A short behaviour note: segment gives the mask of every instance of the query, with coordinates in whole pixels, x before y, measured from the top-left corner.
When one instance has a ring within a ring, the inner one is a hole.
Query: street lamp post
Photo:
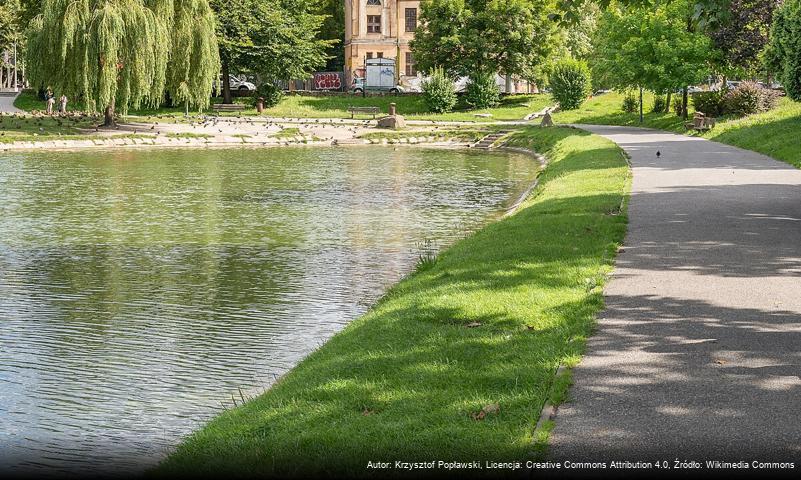
[[[13,87],[15,92],[19,91],[18,85],[17,70],[18,57],[17,59],[17,46],[16,41],[13,45],[13,75],[14,85]]]
[[[643,88],[644,87],[640,86],[639,97],[639,124],[643,124],[644,120],[643,101]]]

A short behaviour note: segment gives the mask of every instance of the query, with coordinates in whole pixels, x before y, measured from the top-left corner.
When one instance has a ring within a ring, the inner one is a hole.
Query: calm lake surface
[[[137,471],[152,465],[196,427],[241,396],[262,392],[273,380],[363,312],[391,285],[412,269],[420,252],[418,245],[428,239],[441,249],[499,216],[533,182],[539,167],[531,157],[514,154],[405,148],[361,147],[201,150],[99,151],[0,154],[0,471],[74,472]]]

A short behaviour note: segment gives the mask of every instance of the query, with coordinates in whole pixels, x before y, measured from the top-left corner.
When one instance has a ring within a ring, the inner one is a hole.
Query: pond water
[[[84,471],[139,471],[157,462],[186,435],[241,396],[258,393],[351,320],[365,312],[387,287],[412,270],[425,240],[441,248],[499,216],[532,183],[538,171],[536,160],[517,154],[387,147],[319,148],[177,150],[0,154],[0,472],[77,473]]]

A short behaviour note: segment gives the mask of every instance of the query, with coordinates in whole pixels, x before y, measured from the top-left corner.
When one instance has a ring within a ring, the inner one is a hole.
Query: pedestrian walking
[[[66,114],[66,109],[68,100],[66,96],[67,95],[62,94],[60,98],[59,111],[60,114]]]
[[[48,115],[52,115],[53,113],[53,108],[55,103],[55,99],[53,94],[52,91],[48,90],[47,94],[46,103],[47,101],[47,106],[46,110]]]

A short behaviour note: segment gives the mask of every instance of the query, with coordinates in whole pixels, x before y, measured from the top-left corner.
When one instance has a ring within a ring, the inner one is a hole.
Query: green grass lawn
[[[500,106],[484,110],[467,110],[463,105],[459,111],[442,114],[434,114],[429,112],[422,97],[417,95],[363,97],[356,95],[350,96],[286,96],[278,106],[265,110],[266,115],[275,117],[310,118],[350,118],[351,114],[347,112],[348,107],[376,106],[380,108],[382,113],[387,113],[391,102],[397,104],[398,113],[410,120],[469,121],[483,122],[502,120],[521,120],[529,113],[539,111],[552,103],[548,95],[516,95],[503,98]],[[489,112],[493,117],[483,118],[475,115]],[[369,115],[357,115],[356,118],[373,118]]]
[[[683,120],[674,114],[662,114],[646,113],[644,125],[639,125],[639,115],[622,113],[623,94],[613,92],[595,97],[585,102],[579,110],[560,112],[554,115],[554,121],[561,124],[574,123],[633,126],[641,126],[681,133],[701,136],[708,139],[762,153],[801,168],[801,150],[798,146],[798,138],[801,134],[801,103],[794,102],[787,98],[781,98],[777,108],[769,112],[738,119],[732,118],[721,118],[713,130],[700,134],[686,131]],[[650,110],[653,103],[653,94],[648,93],[645,98],[646,111]]]
[[[219,473],[231,476],[260,476],[300,474],[365,475],[368,460],[520,460],[535,455],[534,428],[545,399],[563,397],[567,382],[559,380],[560,390],[553,394],[554,373],[560,364],[576,364],[602,304],[602,288],[626,229],[625,203],[629,186],[629,171],[622,152],[611,142],[579,130],[564,128],[541,129],[532,127],[516,134],[512,143],[548,154],[551,163],[540,177],[540,185],[515,214],[493,224],[447,249],[433,262],[423,262],[416,272],[391,289],[373,309],[343,330],[277,382],[269,391],[240,407],[226,411],[190,437],[154,473],[163,476]],[[489,413],[482,419],[478,413],[492,404]]]
[[[639,113],[626,113],[622,111],[624,95],[618,92],[610,92],[598,95],[588,100],[577,110],[561,111],[553,115],[554,122],[562,124],[572,124],[577,123],[588,124],[638,126],[680,132],[684,132],[684,120],[674,113],[652,113],[654,95],[647,91],[644,96],[644,124],[639,123]]]
[[[362,97],[358,95],[336,96],[316,96],[286,95],[278,106],[266,109],[263,114],[272,117],[297,118],[351,118],[351,114],[347,112],[348,107],[377,106],[384,115],[388,112],[390,103],[396,103],[399,113],[412,120],[468,121],[485,122],[501,120],[522,120],[527,114],[538,111],[553,103],[549,95],[516,95],[504,97],[499,106],[484,110],[469,110],[463,105],[457,106],[457,111],[444,114],[434,114],[429,112],[422,97],[418,95],[393,95]],[[183,107],[162,108],[155,109],[144,108],[127,112],[129,116],[144,117],[173,117],[177,120],[185,116]],[[45,110],[45,102],[37,98],[34,92],[23,92],[14,103],[16,107],[28,112]],[[227,112],[220,115],[257,115],[252,97],[234,98],[235,102],[249,107],[241,112]],[[68,108],[81,111],[84,107],[79,102],[70,102]],[[371,119],[373,115],[355,115],[359,119]],[[489,113],[493,117],[483,118],[475,115]],[[221,103],[221,99],[215,98],[213,103]],[[194,117],[198,112],[190,112]]]
[[[733,119],[719,123],[712,131],[705,133],[702,137],[723,143],[759,152],[801,168],[801,150],[798,139],[801,135],[801,103],[794,102],[784,97],[780,102],[778,108],[766,113],[754,115],[740,119]]]

